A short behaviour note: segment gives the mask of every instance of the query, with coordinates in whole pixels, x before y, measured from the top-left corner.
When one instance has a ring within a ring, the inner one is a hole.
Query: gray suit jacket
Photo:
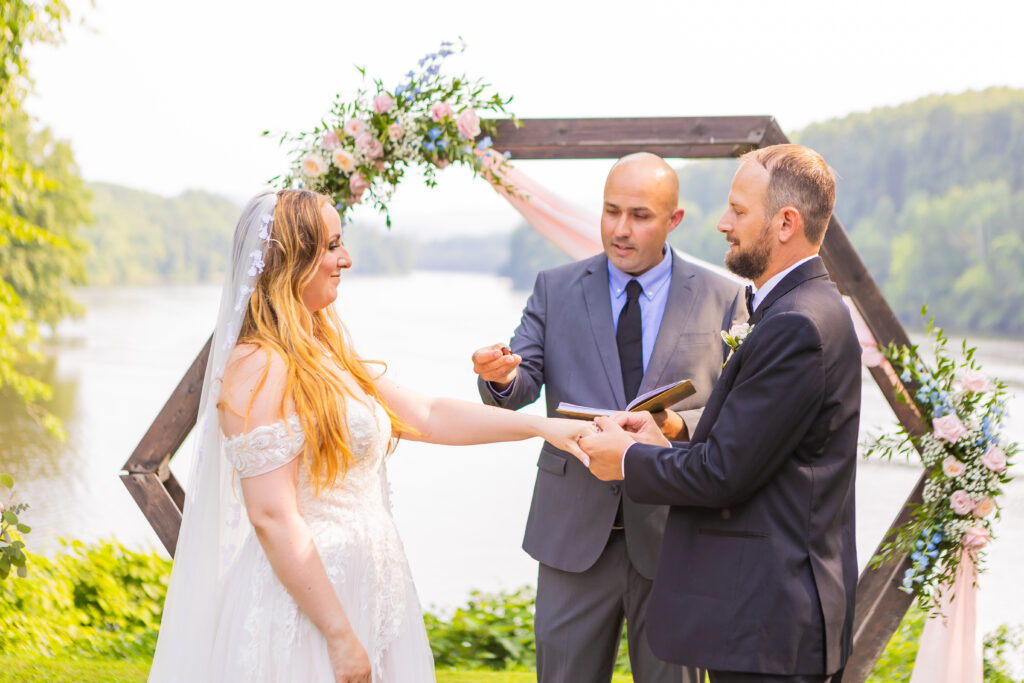
[[[524,359],[507,397],[497,397],[483,380],[478,381],[483,402],[516,410],[535,401],[544,386],[548,416],[560,416],[554,410],[561,401],[596,407],[624,409],[626,404],[609,297],[607,258],[602,254],[540,273],[509,347]],[[564,571],[580,572],[592,567],[606,545],[621,498],[629,557],[636,568],[645,578],[654,579],[667,511],[666,506],[644,505],[623,497],[621,483],[600,482],[573,456],[545,442],[538,461],[538,475],[522,548],[541,563]],[[674,406],[693,434],[702,408],[718,378],[728,353],[720,332],[747,318],[743,288],[729,279],[681,259],[673,252],[673,269],[664,316],[639,393],[685,378],[692,379],[697,393]]]

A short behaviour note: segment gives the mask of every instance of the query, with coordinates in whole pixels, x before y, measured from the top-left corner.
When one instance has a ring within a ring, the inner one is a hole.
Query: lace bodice
[[[387,645],[403,626],[403,616],[419,606],[406,605],[412,593],[402,547],[391,514],[385,460],[392,426],[386,411],[375,401],[370,407],[349,396],[344,403],[353,460],[343,478],[317,496],[304,466],[299,468],[296,492],[299,511],[309,526],[328,576],[334,585],[354,584],[372,626],[374,648],[368,648],[372,663],[380,660]],[[225,440],[224,450],[239,478],[257,476],[287,464],[303,452],[305,438],[297,416],[292,417]],[[245,624],[248,630],[258,629],[259,618],[252,615],[252,622]],[[269,581],[271,568],[267,564],[263,569]],[[291,637],[286,632],[280,635],[285,642]]]

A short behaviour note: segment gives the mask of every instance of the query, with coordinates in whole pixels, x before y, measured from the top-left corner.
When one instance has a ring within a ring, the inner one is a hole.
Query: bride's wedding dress
[[[310,527],[319,555],[354,631],[369,655],[374,683],[414,683],[435,681],[432,657],[419,604],[402,545],[391,514],[385,459],[392,428],[387,413],[375,402],[371,408],[352,397],[345,400],[353,461],[342,483],[315,496],[304,467],[300,467],[297,493],[299,510]],[[273,571],[255,534],[250,534],[225,576],[214,641],[210,681],[257,683],[334,683],[324,637],[294,602]],[[296,415],[225,441],[225,452],[239,477],[255,476],[280,467],[300,455],[305,440]]]

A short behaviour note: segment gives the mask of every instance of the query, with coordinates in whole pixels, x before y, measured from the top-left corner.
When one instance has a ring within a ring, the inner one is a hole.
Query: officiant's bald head
[[[623,157],[614,164],[606,178],[601,225],[602,242],[606,254],[613,265],[630,275],[640,275],[658,264],[666,253],[665,244],[667,236],[682,220],[684,212],[678,208],[678,179],[673,169],[659,156],[644,151]]]

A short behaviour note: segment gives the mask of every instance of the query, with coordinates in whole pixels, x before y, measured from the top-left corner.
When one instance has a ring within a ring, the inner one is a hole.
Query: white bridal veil
[[[226,362],[234,346],[258,276],[262,272],[277,199],[276,191],[265,191],[252,198],[245,207],[236,226],[202,391],[195,431],[196,437],[183,513],[156,650],[149,678],[150,683],[195,683],[207,680],[210,652],[216,630],[222,577],[251,529],[241,502],[232,490],[233,469],[223,453],[223,437],[219,427],[217,405]]]

